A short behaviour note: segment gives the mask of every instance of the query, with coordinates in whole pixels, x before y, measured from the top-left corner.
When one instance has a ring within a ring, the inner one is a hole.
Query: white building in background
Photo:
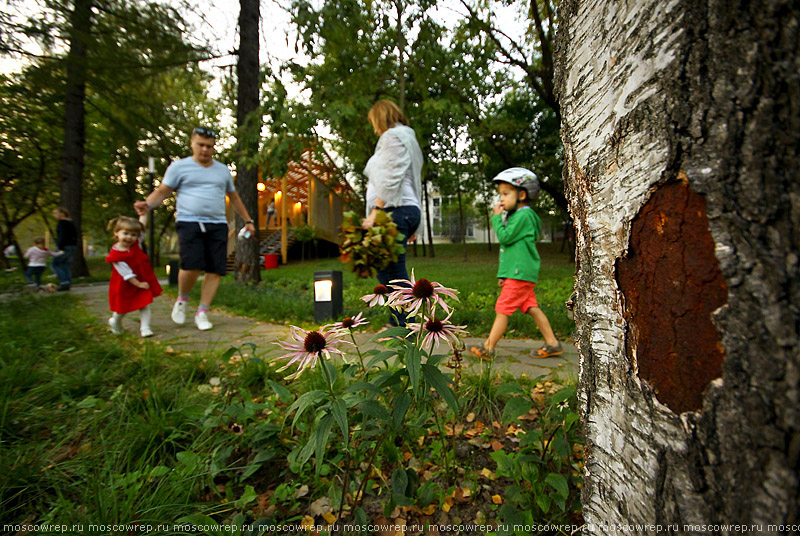
[[[423,237],[426,243],[428,239],[428,228],[430,224],[434,243],[445,243],[460,242],[460,237],[458,217],[458,201],[456,196],[442,196],[438,191],[432,190],[429,194],[429,221],[425,214],[424,199],[422,210],[423,214],[420,228],[417,232],[418,237]],[[489,218],[481,212],[478,206],[464,206],[465,213],[471,213],[466,219],[465,231],[466,241],[470,243],[485,243],[490,241],[497,244],[497,238],[494,230],[488,231]],[[542,233],[541,242],[548,242],[563,241],[566,230],[565,223],[556,217],[539,213],[542,220]]]

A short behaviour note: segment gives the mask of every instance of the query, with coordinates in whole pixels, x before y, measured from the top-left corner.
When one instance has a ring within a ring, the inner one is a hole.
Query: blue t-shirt
[[[227,223],[225,198],[227,193],[235,191],[232,176],[228,168],[220,162],[213,160],[210,167],[202,166],[191,157],[187,157],[172,163],[167,169],[164,177],[163,184],[177,191],[177,198],[176,221],[183,222]]]

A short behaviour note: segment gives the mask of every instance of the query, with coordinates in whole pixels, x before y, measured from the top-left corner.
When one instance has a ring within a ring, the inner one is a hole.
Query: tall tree
[[[83,176],[85,152],[85,106],[87,75],[87,56],[92,27],[92,15],[93,0],[75,0],[69,19],[68,33],[69,47],[66,64],[64,139],[62,154],[61,204],[69,210],[73,222],[78,232],[78,247],[72,262],[72,271],[74,276],[82,276],[88,274],[82,248],[82,208]]]
[[[800,180],[800,84],[800,14],[791,0],[756,0],[743,3],[645,0],[631,3],[570,1],[562,3],[558,44],[560,97],[568,195],[577,230],[578,264],[575,311],[581,357],[580,398],[587,439],[583,509],[590,533],[606,535],[605,524],[657,523],[676,533],[699,533],[723,523],[741,523],[749,533],[782,533],[797,523],[800,494],[800,419],[797,401],[800,394],[800,309]]]
[[[238,128],[237,147],[238,156],[237,169],[237,189],[241,198],[251,217],[255,219],[255,228],[259,229],[258,190],[258,170],[254,158],[258,152],[258,142],[260,135],[261,120],[258,112],[260,79],[259,62],[259,33],[260,11],[259,0],[240,0],[238,61],[237,66],[237,124]],[[240,282],[256,282],[260,281],[258,236],[250,240],[239,240],[236,245],[236,279]],[[237,216],[237,229],[243,226],[244,222]]]

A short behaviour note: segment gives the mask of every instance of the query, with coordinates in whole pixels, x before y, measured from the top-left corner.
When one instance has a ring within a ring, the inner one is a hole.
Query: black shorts
[[[226,272],[228,235],[228,225],[223,223],[203,223],[202,227],[198,222],[177,222],[176,226],[179,242],[180,268],[184,270],[199,270],[224,276]]]

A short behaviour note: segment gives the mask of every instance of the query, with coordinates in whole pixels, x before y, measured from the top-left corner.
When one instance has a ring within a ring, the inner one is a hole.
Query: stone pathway
[[[289,338],[290,333],[289,326],[265,323],[248,318],[234,315],[220,309],[212,309],[208,316],[214,325],[212,330],[202,332],[196,329],[190,314],[185,325],[175,325],[170,318],[173,301],[170,296],[162,295],[153,302],[152,327],[155,334],[152,339],[171,347],[175,352],[211,352],[220,351],[249,342],[255,344],[257,354],[267,357],[281,354],[282,350],[273,344],[276,340]],[[578,378],[578,352],[572,343],[562,341],[565,351],[561,356],[543,359],[532,358],[529,354],[532,349],[540,347],[543,343],[537,340],[503,338],[497,346],[494,367],[496,371],[505,370],[515,376],[523,374],[533,377],[556,371],[564,376]],[[88,310],[96,316],[99,323],[105,324],[108,318],[107,283],[73,286],[71,292],[83,299]],[[127,332],[138,336],[139,319],[137,312],[125,316],[123,327]],[[356,340],[363,352],[371,347],[368,342],[376,333],[356,332]],[[464,341],[468,348],[483,342],[483,338],[467,337]],[[468,356],[466,362],[473,369],[480,367],[480,361]],[[189,311],[193,310],[196,304],[191,304]],[[161,285],[168,285],[165,279]]]

